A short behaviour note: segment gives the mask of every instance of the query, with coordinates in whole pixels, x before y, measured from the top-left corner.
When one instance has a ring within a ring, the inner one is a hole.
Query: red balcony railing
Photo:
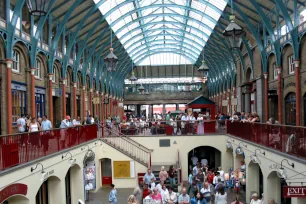
[[[80,126],[64,129],[53,129],[49,131],[44,131],[28,133],[17,134],[0,136],[0,170],[4,169],[31,161],[71,147],[87,142],[91,140],[97,139],[97,125],[88,125],[84,126]]]
[[[229,134],[255,143],[260,144],[273,149],[296,156],[306,158],[306,128],[302,127],[289,126],[279,125],[274,125],[258,123],[229,122],[228,120],[227,125],[227,134]]]
[[[183,135],[191,134],[196,135],[198,134],[197,127],[198,129],[198,121],[190,122],[192,121],[158,121],[142,122],[136,121],[134,122],[129,122],[118,124],[111,124],[105,123],[106,128],[116,131],[123,135],[134,136],[148,136]],[[204,130],[204,134],[216,133],[216,120],[203,120]],[[203,135],[201,132],[199,135]]]

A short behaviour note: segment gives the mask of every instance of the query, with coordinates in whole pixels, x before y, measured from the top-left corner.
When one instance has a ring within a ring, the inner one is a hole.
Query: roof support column
[[[282,80],[281,71],[281,67],[279,67],[277,68],[278,76],[278,120],[281,125],[282,123],[282,100],[283,102],[282,95]]]
[[[301,106],[301,92],[300,69],[300,62],[299,60],[295,60],[294,62],[295,66],[295,70],[296,84],[296,126],[301,126],[300,122],[301,116],[300,118]]]
[[[265,107],[264,116],[265,121],[268,121],[269,119],[269,106],[268,91],[269,87],[268,86],[268,72],[265,72],[264,75],[264,103]]]

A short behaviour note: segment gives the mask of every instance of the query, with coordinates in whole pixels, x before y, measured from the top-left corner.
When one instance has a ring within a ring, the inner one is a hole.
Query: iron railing
[[[184,121],[179,120],[177,121],[161,121],[139,122],[139,121],[117,124],[110,124],[106,123],[106,128],[117,132],[121,135],[128,136],[150,136],[181,135],[185,135],[189,134],[196,135],[204,135],[197,131],[198,126],[198,122]],[[203,120],[204,126],[204,134],[216,133],[216,120]]]
[[[275,125],[259,123],[239,122],[233,122],[227,121],[226,125],[227,127],[227,134],[229,134],[245,140],[253,142],[279,151],[285,153],[299,157],[302,157],[306,158],[306,128],[302,127],[291,126],[281,125]]]
[[[106,128],[103,126],[101,126],[102,136],[101,140],[120,151],[124,154],[130,157],[148,167],[152,166],[151,165],[151,152],[153,152],[153,150],[149,149],[132,139],[122,134],[116,130],[114,129]]]
[[[8,135],[4,135],[0,136],[0,170],[6,169],[20,164],[26,163],[45,156],[76,146],[81,144],[98,138],[97,133],[97,125],[86,125],[84,126],[79,126],[63,129],[54,129],[47,131],[43,131],[27,133],[23,133]]]

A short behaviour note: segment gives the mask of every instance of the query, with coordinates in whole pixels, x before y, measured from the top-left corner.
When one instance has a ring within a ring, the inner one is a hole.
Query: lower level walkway
[[[89,201],[86,202],[86,204],[107,204],[108,202],[108,197],[110,190],[110,188],[102,188],[96,193],[90,193],[89,197]],[[128,188],[124,188],[126,189],[117,189],[117,194],[118,204],[123,204],[127,203],[127,198],[128,200],[129,195],[131,195],[134,189]],[[229,189],[227,190],[228,198],[228,203],[232,203],[235,199],[236,194],[234,193],[233,189]],[[245,200],[245,193],[242,191],[241,191],[239,196],[241,200],[241,202],[246,203]],[[213,202],[211,202],[211,204],[215,203]]]

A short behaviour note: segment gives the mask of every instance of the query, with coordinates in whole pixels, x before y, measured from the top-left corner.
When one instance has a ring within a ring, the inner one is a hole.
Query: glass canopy
[[[156,64],[157,57],[149,57],[158,54],[167,60],[165,53],[173,53],[180,56],[190,63],[194,64],[197,60],[200,54],[215,26],[227,3],[227,0],[106,0],[99,8],[114,32],[136,65]],[[170,57],[171,64],[178,64],[182,63],[181,58],[173,62],[174,57]],[[101,0],[93,0],[97,3]],[[170,62],[163,62],[166,64],[170,64]]]

